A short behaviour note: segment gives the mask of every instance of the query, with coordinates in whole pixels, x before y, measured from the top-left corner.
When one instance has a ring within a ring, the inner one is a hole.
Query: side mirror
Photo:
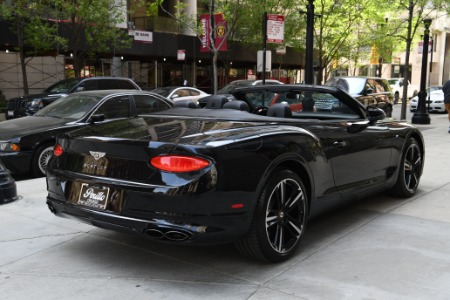
[[[84,87],[82,86],[80,86],[76,88],[76,92],[84,91]]]
[[[373,124],[380,120],[382,120],[386,118],[386,116],[385,112],[381,109],[375,106],[369,105],[366,110],[367,112],[368,120],[369,120],[371,124]]]
[[[95,114],[90,117],[90,123],[92,123],[101,122],[105,120],[105,115],[103,114]]]
[[[171,96],[171,99],[175,99],[181,97],[177,94],[175,94]]]

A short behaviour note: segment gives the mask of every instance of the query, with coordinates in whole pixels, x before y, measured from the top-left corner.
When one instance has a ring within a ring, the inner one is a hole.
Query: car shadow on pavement
[[[76,249],[77,255],[81,255],[80,259],[90,256],[94,248],[96,253],[102,253],[109,252],[106,256],[102,255],[96,263],[107,264],[109,259],[113,258],[118,261],[126,261],[129,268],[138,272],[147,268],[142,269],[142,264],[163,270],[167,267],[161,261],[167,260],[170,266],[175,261],[182,263],[177,268],[184,269],[183,265],[186,264],[184,271],[189,273],[189,266],[192,264],[209,268],[213,267],[221,269],[221,272],[235,272],[236,267],[246,273],[245,268],[259,268],[278,269],[277,265],[283,267],[299,263],[314,253],[335,242],[352,232],[362,227],[409,200],[390,197],[384,194],[380,194],[372,197],[356,201],[328,212],[310,221],[306,233],[298,250],[292,258],[283,263],[277,264],[268,264],[242,255],[230,244],[207,246],[166,244],[150,240],[140,235],[130,235],[94,227],[84,238],[72,241],[68,251]],[[153,264],[156,260],[160,262],[157,265]]]

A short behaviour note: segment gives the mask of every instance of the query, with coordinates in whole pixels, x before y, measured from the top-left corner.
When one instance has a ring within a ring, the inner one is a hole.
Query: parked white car
[[[444,102],[444,94],[442,88],[442,86],[432,86],[427,89],[427,93],[425,105],[429,112],[446,112]],[[413,96],[415,97],[411,98],[410,105],[410,111],[413,112],[417,110],[418,104],[418,96]]]
[[[403,99],[403,87],[404,79],[402,78],[389,78],[388,81],[391,87],[391,89],[394,95],[394,104],[398,103],[398,99]],[[420,89],[417,85],[414,85],[409,82],[411,81],[408,81],[407,96],[407,100],[417,95]]]
[[[176,102],[183,100],[189,100],[195,103],[197,103],[199,99],[211,95],[203,91],[193,87],[179,86],[169,86],[167,87],[158,87],[152,91],[165,97],[172,101]]]

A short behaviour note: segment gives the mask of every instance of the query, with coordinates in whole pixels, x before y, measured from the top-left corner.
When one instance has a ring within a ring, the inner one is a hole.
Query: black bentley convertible
[[[102,228],[139,234],[158,241],[182,244],[212,244],[233,242],[242,253],[271,262],[281,261],[293,255],[300,244],[309,218],[339,204],[386,190],[399,197],[410,197],[416,192],[424,165],[424,141],[419,130],[408,123],[385,118],[384,111],[374,107],[365,107],[345,92],[336,87],[301,85],[280,85],[245,88],[233,91],[234,100],[218,95],[209,97],[204,109],[198,108],[190,102],[184,103],[187,107],[179,107],[138,117],[109,122],[68,133],[58,138],[47,171],[48,194],[47,203],[51,211],[59,216],[75,218]],[[290,108],[296,102],[303,107],[294,113]],[[279,102],[267,107],[263,104],[274,98]]]

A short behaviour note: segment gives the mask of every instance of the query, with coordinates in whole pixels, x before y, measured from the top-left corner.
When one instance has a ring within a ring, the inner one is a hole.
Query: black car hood
[[[47,93],[41,93],[39,94],[35,94],[13,98],[9,99],[9,101],[19,100],[24,101],[30,102],[37,99],[42,99],[40,100],[47,99],[58,99],[68,94],[60,93],[62,94],[54,93],[51,94]]]
[[[0,140],[8,140],[17,137],[24,136],[24,135],[42,132],[53,128],[66,126],[68,122],[66,119],[51,117],[28,116],[24,117],[15,119],[7,120],[0,122]]]
[[[37,93],[39,94],[35,94],[24,96],[18,97],[10,99],[11,100],[21,99],[22,100],[31,101],[37,99],[52,99],[59,98],[67,94],[62,93],[50,93],[52,94],[46,93]]]

